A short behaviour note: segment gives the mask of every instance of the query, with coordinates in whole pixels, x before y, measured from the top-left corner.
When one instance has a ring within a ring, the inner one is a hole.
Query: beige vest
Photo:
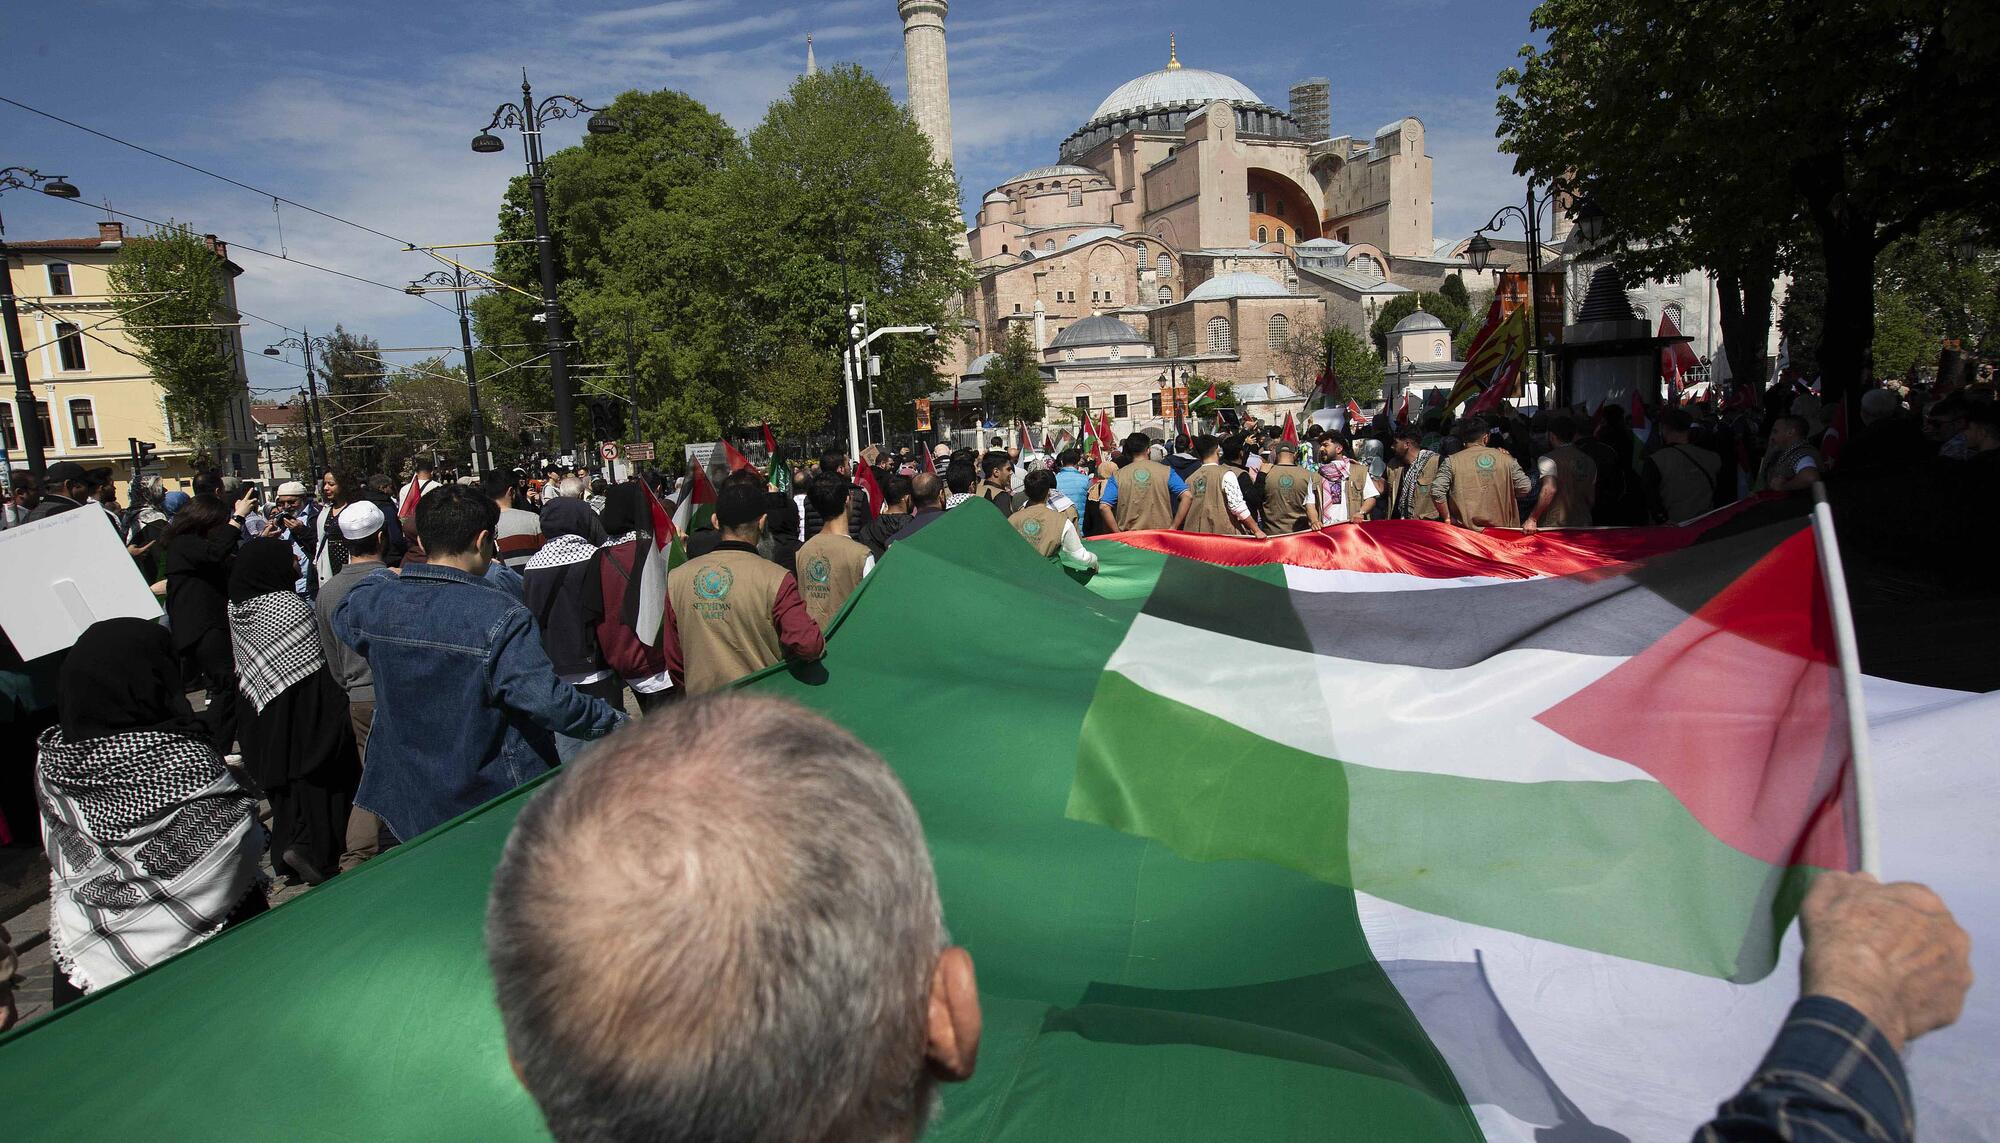
[[[1556,467],[1557,492],[1549,507],[1540,520],[1540,527],[1586,527],[1591,525],[1597,478],[1596,464],[1587,454],[1573,444],[1554,447],[1547,455]]]
[[[1422,520],[1440,520],[1441,516],[1431,492],[1431,486],[1435,479],[1442,458],[1434,454],[1425,459],[1423,466],[1418,471],[1416,485],[1412,492],[1407,513],[1398,517]],[[1390,475],[1390,487],[1384,491],[1384,495],[1390,496],[1392,508],[1397,502],[1402,485],[1407,473],[1407,466],[1393,470]]]
[[[1118,498],[1113,508],[1116,523],[1120,531],[1134,531],[1167,528],[1171,526],[1173,513],[1170,481],[1172,470],[1167,466],[1147,458],[1139,458],[1117,472]]]
[[[831,621],[861,582],[870,553],[866,546],[847,536],[823,531],[804,544],[796,554],[798,586],[808,614],[823,628]]]
[[[1061,549],[1063,529],[1069,521],[1067,516],[1050,508],[1045,503],[1030,505],[1009,516],[1009,524],[1044,557],[1054,558]]]
[[[719,551],[684,564],[671,573],[667,587],[682,651],[686,690],[693,695],[717,690],[738,678],[782,661],[783,649],[772,616],[777,595],[789,572],[755,554],[737,551]]]
[[[1502,450],[1486,446],[1470,446],[1447,458],[1453,478],[1449,498],[1456,521],[1471,527],[1518,527],[1521,521],[1511,476],[1518,468],[1511,455]]]
[[[1267,531],[1274,533],[1288,533],[1302,530],[1307,523],[1306,498],[1318,476],[1297,465],[1273,465],[1266,470],[1263,508]]]
[[[1191,505],[1182,530],[1189,532],[1225,535],[1238,535],[1238,528],[1228,513],[1224,481],[1233,478],[1231,470],[1219,464],[1204,464],[1187,478],[1187,494],[1191,499]]]
[[[1714,507],[1717,481],[1722,460],[1713,452],[1690,445],[1671,445],[1654,454],[1652,459],[1660,475],[1659,494],[1669,523],[1680,523],[1702,514]]]

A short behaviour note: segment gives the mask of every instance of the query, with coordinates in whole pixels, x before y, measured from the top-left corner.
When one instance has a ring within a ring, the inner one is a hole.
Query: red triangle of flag
[[[879,515],[885,501],[885,496],[877,480],[872,466],[864,461],[856,462],[857,483],[866,491],[869,504],[869,514],[871,519]]]
[[[724,439],[721,443],[724,450],[727,463],[731,472],[754,468],[750,461],[728,440]]]

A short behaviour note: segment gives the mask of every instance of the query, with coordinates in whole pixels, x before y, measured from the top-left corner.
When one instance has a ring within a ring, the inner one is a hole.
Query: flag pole
[[[1825,580],[1846,710],[1857,808],[1861,871],[1874,875],[1880,875],[1879,837],[1872,766],[1856,636],[1841,556],[1838,547],[1831,508],[1822,483],[1813,483],[1814,506],[1812,518],[1820,567]]]

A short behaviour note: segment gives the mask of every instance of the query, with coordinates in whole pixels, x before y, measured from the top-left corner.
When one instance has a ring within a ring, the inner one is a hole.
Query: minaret
[[[898,0],[898,10],[904,26],[908,105],[917,124],[931,142],[935,157],[941,163],[952,164],[953,153],[944,21],[949,0]]]
[[[808,33],[806,37],[806,60],[804,74],[809,77],[817,75],[817,69],[814,56],[812,35]]]

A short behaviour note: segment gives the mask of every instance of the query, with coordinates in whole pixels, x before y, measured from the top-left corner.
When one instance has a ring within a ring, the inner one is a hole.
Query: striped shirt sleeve
[[[1850,1005],[1827,997],[1805,996],[1794,1005],[1781,1032],[1755,1074],[1737,1095],[1720,1106],[1717,1117],[1695,1134],[1695,1143],[1848,1143],[1910,1143],[1914,1138],[1914,1118],[1908,1081],[1900,1059],[1870,1021]]]

